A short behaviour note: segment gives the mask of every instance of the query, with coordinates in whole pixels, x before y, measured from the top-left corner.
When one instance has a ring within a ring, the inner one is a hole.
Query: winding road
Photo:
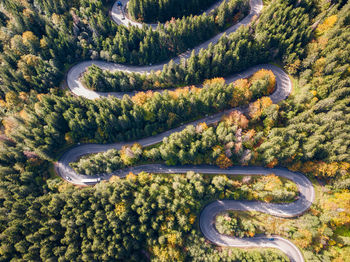
[[[241,238],[234,238],[219,234],[215,227],[215,218],[218,214],[229,210],[252,211],[259,211],[276,216],[290,218],[300,215],[308,209],[314,200],[315,194],[312,184],[303,174],[292,172],[283,168],[275,168],[271,169],[260,167],[233,167],[225,170],[212,166],[177,166],[171,167],[158,164],[143,165],[121,170],[108,174],[98,174],[89,177],[76,173],[68,164],[87,154],[102,152],[112,149],[118,149],[127,144],[139,143],[143,146],[149,146],[160,142],[174,132],[178,132],[190,125],[195,125],[202,122],[210,124],[220,121],[222,116],[234,110],[240,110],[246,113],[247,107],[242,108],[233,108],[178,127],[156,135],[127,143],[123,142],[111,144],[88,144],[78,145],[66,151],[55,165],[56,172],[64,179],[71,183],[79,185],[93,185],[102,180],[107,180],[113,175],[124,177],[130,172],[137,174],[143,171],[153,173],[185,173],[189,171],[206,174],[249,175],[267,175],[273,173],[278,176],[292,180],[298,187],[300,194],[299,199],[293,203],[283,204],[275,204],[252,201],[218,200],[211,203],[204,208],[200,215],[200,228],[204,236],[213,243],[220,246],[241,247],[267,247],[280,249],[293,261],[300,262],[305,261],[299,249],[291,242],[283,238],[276,236],[272,238],[263,237]],[[121,97],[126,94],[131,96],[135,93],[112,92],[108,93],[95,92],[84,87],[80,80],[81,76],[92,63],[105,70],[146,73],[152,70],[156,71],[162,69],[165,63],[151,66],[136,67],[94,60],[80,63],[72,67],[67,74],[67,84],[73,94],[90,99],[96,99],[101,97],[112,96]],[[229,83],[241,78],[245,78],[262,68],[273,71],[276,77],[276,86],[275,91],[270,97],[273,102],[277,103],[283,100],[290,94],[292,85],[288,76],[281,68],[268,64],[252,67],[239,74],[226,78],[226,82]],[[197,54],[201,48],[207,48],[210,43],[215,44],[224,33],[228,34],[235,31],[239,26],[249,24],[253,17],[261,12],[263,5],[261,0],[250,0],[250,13],[241,21],[227,30],[195,48]],[[142,25],[123,17],[120,9],[115,2],[111,12],[111,17],[118,24],[138,26]],[[173,59],[175,63],[179,63],[181,58],[188,58],[193,50],[190,50]],[[206,11],[209,12],[223,1],[219,2]],[[123,6],[127,4],[128,0],[122,0]]]

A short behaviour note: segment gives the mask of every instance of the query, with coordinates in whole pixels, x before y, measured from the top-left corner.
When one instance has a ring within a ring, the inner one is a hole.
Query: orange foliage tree
[[[234,111],[233,111],[229,114],[224,116],[223,119],[224,121],[230,125],[235,125],[243,129],[247,128],[249,123],[249,121],[242,112],[236,110]]]
[[[142,105],[147,102],[147,100],[153,96],[153,92],[152,91],[149,91],[145,92],[138,92],[132,97],[132,101],[136,104],[138,105]]]
[[[221,168],[225,169],[233,165],[232,161],[224,154],[220,154],[216,160],[216,164]]]
[[[317,176],[319,177],[328,178],[334,177],[336,176],[338,172],[343,171],[347,172],[350,168],[349,164],[345,162],[334,162],[328,163],[321,161],[314,162],[310,161],[303,163],[298,162],[291,167],[291,170],[299,170],[304,173],[312,173]]]

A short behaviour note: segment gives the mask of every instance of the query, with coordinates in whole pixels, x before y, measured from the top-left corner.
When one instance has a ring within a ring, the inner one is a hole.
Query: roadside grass
[[[294,96],[300,93],[301,91],[301,89],[299,85],[299,80],[296,78],[290,75],[288,76],[290,77],[292,84],[292,90],[291,95]]]
[[[274,60],[276,61],[269,63],[276,66],[284,70],[287,74],[291,80],[292,84],[292,89],[291,96],[294,96],[300,93],[301,89],[299,85],[299,80],[293,76],[287,73],[284,68],[283,64],[281,60]],[[270,0],[272,1],[274,0]]]

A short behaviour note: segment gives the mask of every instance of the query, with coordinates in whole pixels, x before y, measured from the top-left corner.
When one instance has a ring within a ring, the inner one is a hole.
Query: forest
[[[119,152],[113,149],[106,152],[88,156],[83,158],[77,163],[72,163],[73,167],[80,173],[90,175],[106,172],[110,173],[119,169],[147,162],[156,163],[160,161],[170,165],[180,165],[193,164],[197,165],[214,163],[221,168],[227,168],[234,165],[245,165],[256,160],[257,153],[255,150],[257,144],[261,143],[262,133],[256,133],[254,129],[250,129],[249,121],[243,114],[238,111],[233,111],[228,115],[224,116],[221,122],[216,126],[208,126],[204,123],[201,123],[196,126],[188,126],[183,131],[171,134],[169,137],[164,138],[162,143],[158,146],[144,149],[138,144],[123,147]],[[270,106],[266,106],[260,113],[268,119],[271,115],[266,114],[274,110],[270,107],[274,107],[270,101]]]
[[[155,135],[190,121],[235,107],[245,107],[245,112],[232,111],[215,124],[209,125],[202,123],[172,134],[157,145],[146,147],[131,143],[119,150],[84,156],[70,165],[77,171],[87,177],[145,163],[162,163],[168,165],[205,164],[218,166],[224,169],[234,166],[284,167],[305,174],[312,182],[316,191],[316,199],[309,210],[297,218],[286,219],[256,212],[227,212],[216,217],[217,232],[236,237],[252,237],[259,234],[278,235],[290,240],[302,251],[305,261],[323,261],[346,262],[350,254],[350,24],[350,4],[345,0],[279,0],[265,1],[262,13],[249,24],[232,33],[222,36],[218,42],[178,63],[171,61],[175,56],[209,39],[245,17],[249,9],[248,0],[229,0],[207,15],[201,12],[215,2],[183,1],[184,6],[171,13],[173,1],[129,1],[129,11],[134,18],[147,22],[151,16],[160,21],[169,21],[153,30],[145,25],[141,28],[116,25],[108,15],[108,8],[115,3],[111,0],[22,0],[5,0],[0,3],[0,229],[0,261],[272,261],[289,261],[285,254],[275,249],[255,249],[219,248],[209,243],[199,229],[199,215],[204,206],[216,199],[256,200],[268,203],[290,203],[299,197],[294,183],[274,175],[238,178],[223,175],[187,174],[130,174],[125,178],[113,177],[94,186],[78,187],[56,176],[53,165],[67,149],[79,143],[111,143]],[[85,86],[95,91],[141,91],[135,96],[125,96],[121,99],[110,97],[92,100],[74,96],[64,86],[65,74],[72,65],[88,58],[133,65],[146,65],[170,60],[161,71],[144,74],[105,71],[95,66],[89,67],[81,78]],[[268,95],[274,92],[275,78],[270,71],[261,71],[247,78],[228,84],[223,78],[262,63],[273,63],[283,68],[292,77],[293,91],[286,100],[274,105]],[[157,4],[162,10],[161,15],[153,13]],[[137,10],[137,2],[146,4]]]
[[[155,30],[146,26],[142,28],[134,27],[116,26],[105,13],[103,7],[108,1],[88,0],[72,1],[68,2],[64,1],[53,2],[48,0],[42,1],[27,1],[23,3],[7,0],[3,4],[7,14],[2,15],[9,25],[2,37],[2,63],[0,70],[2,76],[1,89],[2,93],[12,90],[17,92],[34,90],[40,93],[49,91],[49,87],[57,87],[62,77],[62,72],[66,66],[80,60],[89,59],[101,59],[118,63],[141,64],[141,65],[159,62],[168,59],[193,47],[215,35],[229,24],[235,23],[248,12],[248,0],[230,0],[229,4],[223,3],[211,15],[188,16],[165,25],[161,25]],[[231,20],[233,13],[236,19]],[[214,16],[219,18],[214,20]]]
[[[251,66],[281,59],[288,64],[293,64],[298,56],[303,56],[305,51],[302,47],[307,43],[311,35],[311,28],[308,26],[312,10],[306,3],[298,8],[293,8],[293,4],[288,6],[287,2],[280,1],[279,5],[274,5],[261,15],[258,21],[247,27],[241,27],[235,32],[221,38],[216,45],[211,45],[206,49],[202,49],[197,55],[193,52],[190,58],[177,64],[172,61],[165,65],[161,72],[154,72],[148,75],[135,76],[135,74],[131,74],[120,72],[111,73],[100,70],[95,67],[91,66],[83,77],[84,84],[89,88],[99,91],[120,91],[143,90],[152,88],[156,89],[196,84],[200,84],[203,80],[218,77],[224,77],[241,71]],[[279,12],[276,10],[284,10]]]
[[[136,20],[149,23],[150,22],[160,22],[164,23],[172,18],[177,18],[197,13],[201,10],[205,10],[211,5],[217,1],[211,0],[206,0],[202,1],[194,0],[183,0],[179,1],[169,0],[164,1],[156,0],[147,1],[143,0],[131,0],[128,4],[128,13]]]
[[[20,112],[21,118],[5,119],[5,132],[16,142],[24,145],[28,150],[36,153],[46,160],[55,158],[55,152],[67,143],[105,143],[117,141],[127,141],[156,134],[176,126],[183,122],[195,119],[203,115],[203,113],[211,114],[233,106],[245,105],[251,100],[271,93],[274,88],[273,73],[271,77],[271,85],[269,81],[269,72],[262,72],[262,76],[252,80],[251,86],[243,81],[240,85],[226,84],[224,80],[219,78],[206,81],[203,88],[189,87],[161,93],[140,93],[131,98],[126,96],[121,99],[113,98],[94,101],[73,97],[63,97],[52,95],[45,95],[39,96],[38,102]],[[264,106],[273,103],[267,101]]]

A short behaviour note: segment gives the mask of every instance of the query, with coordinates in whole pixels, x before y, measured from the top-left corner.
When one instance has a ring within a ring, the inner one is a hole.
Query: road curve
[[[299,249],[293,243],[286,239],[276,236],[268,237],[264,236],[249,238],[234,238],[218,233],[215,227],[215,219],[218,214],[231,210],[236,211],[258,211],[280,217],[289,218],[300,215],[309,209],[315,197],[315,192],[312,184],[303,174],[290,171],[285,168],[244,167],[234,167],[224,170],[214,166],[203,165],[197,166],[192,165],[171,167],[163,165],[156,164],[154,165],[144,165],[117,171],[114,175],[121,177],[125,176],[130,172],[137,174],[143,171],[151,173],[185,173],[189,171],[205,174],[224,174],[229,176],[240,175],[268,175],[272,173],[280,177],[283,177],[292,181],[297,185],[299,192],[299,198],[295,202],[286,204],[280,204],[264,203],[256,201],[217,200],[207,205],[201,212],[199,221],[201,230],[204,236],[213,243],[220,246],[238,247],[242,248],[251,247],[260,247],[277,248],[284,252],[289,257],[291,261],[300,262],[304,261],[303,257]]]
[[[79,185],[89,184],[92,181],[96,181],[97,178],[104,177],[104,174],[98,174],[89,178],[94,179],[96,180],[87,181],[86,176],[78,174],[69,166],[69,163],[77,160],[84,155],[102,152],[112,149],[120,150],[124,145],[129,144],[137,143],[143,146],[149,146],[163,141],[163,139],[173,133],[182,131],[189,125],[196,125],[203,122],[207,123],[209,125],[220,121],[223,116],[235,110],[239,110],[246,113],[248,107],[242,107],[240,108],[232,108],[195,121],[190,122],[156,135],[128,142],[121,142],[109,144],[85,144],[76,146],[65,152],[56,164],[56,170],[59,175],[70,182]],[[270,70],[274,73],[276,80],[276,84],[275,91],[269,96],[273,103],[277,103],[287,98],[291,91],[292,87],[291,81],[287,74],[280,68],[276,66],[268,64],[252,67],[244,72],[237,74],[226,79],[227,82],[233,82],[238,79],[248,77],[260,69],[265,69]],[[119,93],[121,96],[126,93]]]
[[[136,72],[143,73],[154,71],[162,70],[164,65],[169,61],[160,64],[147,66],[132,66],[119,64],[97,60],[90,60],[79,63],[71,68],[68,72],[67,77],[67,83],[68,87],[75,95],[84,97],[88,99],[95,99],[102,96],[106,97],[110,95],[113,96],[122,97],[122,95],[128,93],[108,92],[98,92],[85,88],[83,84],[81,83],[80,78],[87,69],[90,66],[94,64],[102,69],[112,71]],[[210,43],[215,44],[218,42],[222,35],[231,33],[237,30],[240,26],[249,24],[253,17],[260,14],[263,6],[262,0],[250,0],[250,11],[248,15],[238,23],[228,28],[228,29],[194,48],[195,53],[197,53],[202,49],[206,49]],[[135,26],[135,22],[126,19],[124,20],[121,19],[120,9],[114,3],[111,13],[114,21],[119,24],[129,25],[129,23]],[[172,60],[178,64],[183,57],[185,59],[190,57],[192,50],[188,50]],[[123,5],[125,5],[129,0],[123,0]]]
[[[82,156],[88,154],[102,152],[112,149],[121,149],[122,145],[137,143],[146,146],[161,142],[164,138],[175,132],[179,132],[189,125],[195,125],[201,122],[211,124],[219,121],[223,115],[235,110],[246,111],[247,107],[230,109],[199,120],[188,123],[154,136],[127,143],[123,142],[111,144],[89,144],[79,145],[68,150],[55,165],[56,172],[64,179],[74,184],[81,185],[90,185],[98,183],[101,179],[106,180],[115,175],[123,177],[130,172],[137,174],[143,171],[153,173],[184,173],[191,171],[202,173],[236,175],[266,175],[272,173],[289,179],[295,182],[300,192],[299,200],[289,204],[279,204],[263,203],[256,201],[241,201],[225,200],[212,202],[203,209],[200,216],[200,227],[204,236],[213,243],[220,246],[241,247],[266,247],[277,248],[286,253],[292,261],[300,262],[304,261],[302,254],[296,246],[286,239],[276,236],[272,239],[265,237],[241,238],[234,238],[219,234],[215,228],[215,218],[218,214],[229,210],[258,211],[281,217],[294,217],[300,215],[308,209],[314,200],[314,189],[311,183],[304,175],[281,168],[268,169],[261,167],[234,167],[225,170],[211,166],[180,166],[171,167],[163,165],[144,165],[116,171],[110,174],[99,174],[89,177],[77,174],[68,164],[77,160]],[[131,96],[135,93],[116,92],[103,93],[90,90],[84,87],[79,79],[89,66],[94,64],[105,70],[145,73],[162,69],[165,63],[151,66],[130,66],[94,60],[80,63],[72,67],[67,74],[67,83],[69,88],[75,95],[84,97],[88,99],[94,99],[111,95],[121,98],[125,93]],[[261,68],[272,70],[276,77],[276,90],[270,97],[273,102],[277,103],[286,98],[291,92],[291,82],[287,74],[278,67],[271,65],[258,65],[250,68],[239,74],[226,78],[227,83],[232,82],[240,78],[246,78]],[[207,48],[210,43],[215,44],[224,33],[228,34],[237,30],[238,26],[249,24],[253,17],[262,11],[262,0],[250,0],[250,14],[237,24],[193,49],[197,54],[201,48]],[[115,3],[111,11],[112,19],[119,24],[141,26],[141,24],[130,20],[126,16],[124,20],[121,11]],[[193,50],[184,53],[174,59],[174,63],[179,63],[181,58],[188,58]],[[223,1],[220,1],[206,12],[208,12]],[[128,0],[121,0],[124,6],[127,4]]]
[[[143,26],[143,23],[140,23],[130,19],[126,12],[128,12],[126,10],[129,0],[121,0],[117,1],[116,1],[112,7],[110,14],[112,19],[115,23],[119,25],[132,26],[136,26],[140,28]],[[204,11],[208,14],[217,7],[225,0],[219,0],[214,4]],[[150,26],[154,29],[159,25],[157,23],[153,23],[151,24],[146,24],[144,25]],[[118,2],[122,2],[122,8],[118,7]]]
[[[293,217],[302,213],[308,209],[313,201],[314,197],[314,189],[311,183],[306,177],[301,174],[292,172],[285,169],[268,169],[261,167],[236,167],[225,170],[211,166],[193,166],[171,167],[163,165],[147,165],[139,166],[117,171],[109,174],[99,174],[89,177],[76,173],[68,164],[77,160],[83,155],[102,152],[112,149],[120,149],[127,144],[139,143],[143,146],[147,146],[161,142],[166,137],[175,132],[179,132],[189,125],[195,125],[199,123],[204,122],[211,124],[219,121],[223,115],[235,110],[240,110],[244,112],[248,107],[243,108],[233,108],[175,128],[154,136],[149,137],[130,142],[122,142],[111,144],[85,144],[74,147],[64,153],[55,166],[56,172],[62,177],[69,182],[80,185],[91,185],[97,183],[101,180],[107,180],[114,175],[123,177],[130,172],[137,174],[143,171],[153,173],[184,173],[188,171],[192,171],[200,173],[225,174],[230,175],[240,174],[247,175],[264,175],[272,173],[289,179],[295,182],[299,189],[300,193],[300,198],[296,201],[290,204],[277,204],[263,203],[255,201],[235,201],[229,200],[215,201],[205,207],[200,216],[200,227],[205,237],[213,243],[221,246],[242,247],[266,247],[277,248],[286,253],[289,258],[293,261],[301,262],[304,261],[299,249],[289,241],[283,238],[275,236],[273,241],[266,237],[242,238],[234,238],[222,235],[216,231],[214,222],[217,215],[222,212],[230,210],[252,211],[253,210],[262,212],[281,217]],[[226,79],[227,82],[232,82],[238,79],[247,77],[261,69],[267,69],[272,71],[276,77],[276,86],[275,91],[270,97],[273,102],[277,103],[283,100],[290,94],[292,85],[288,76],[282,69],[269,64],[253,67],[241,73]]]

